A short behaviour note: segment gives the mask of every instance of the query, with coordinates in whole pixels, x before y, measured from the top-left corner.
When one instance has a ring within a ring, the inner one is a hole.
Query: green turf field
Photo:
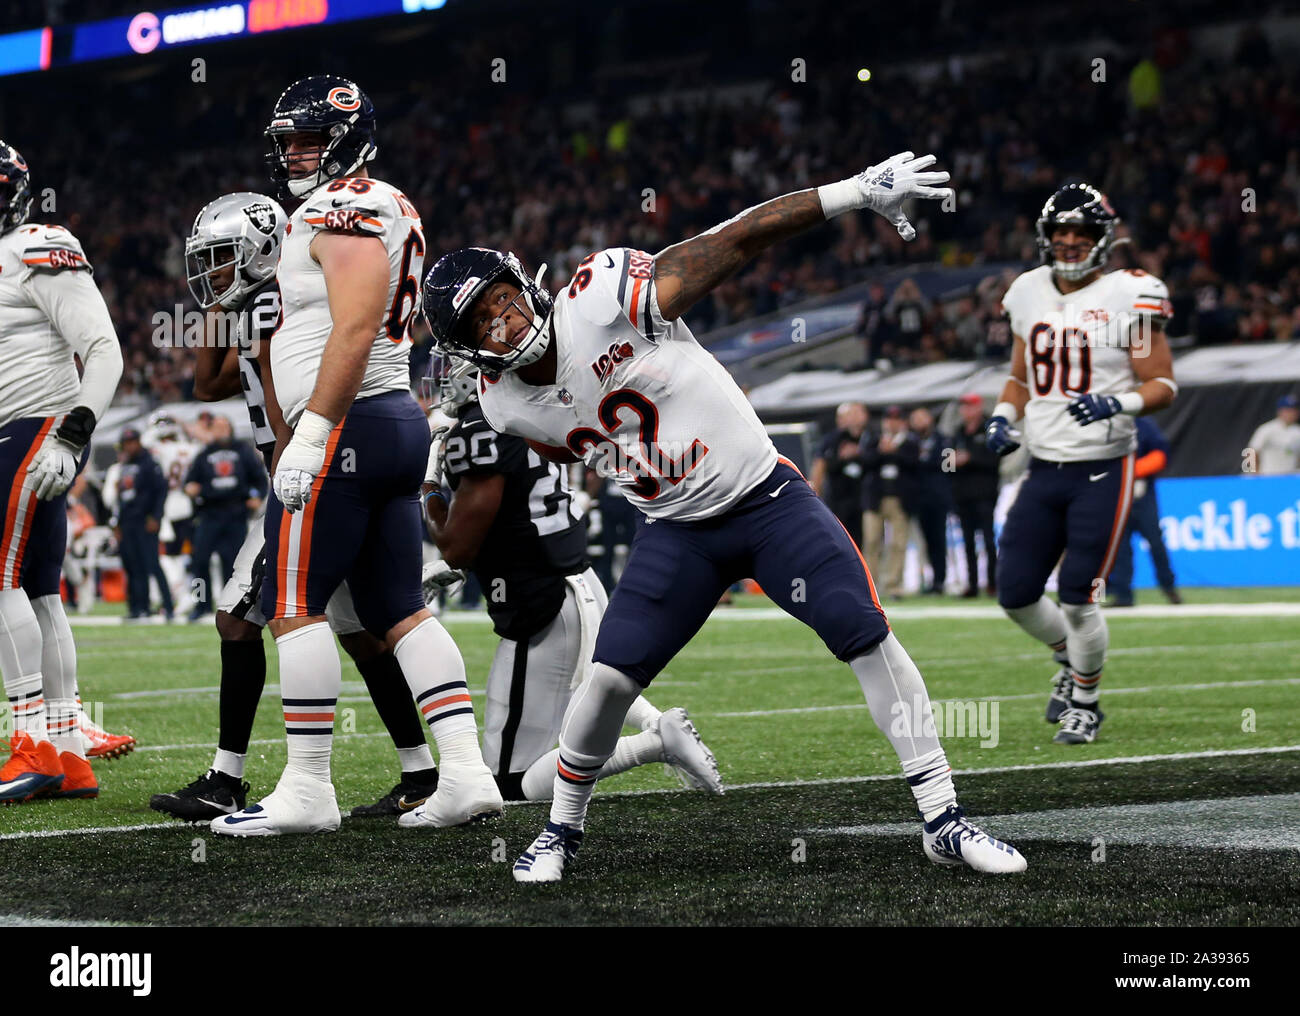
[[[1231,614],[1204,606],[1213,598],[1193,592],[1191,613],[1111,611],[1112,651],[1102,690],[1107,720],[1096,744],[1068,749],[1054,744],[1042,715],[1053,667],[1047,654],[987,604],[975,611],[911,599],[892,612],[894,628],[927,677],[966,810],[1022,849],[1031,864],[1027,875],[999,880],[936,868],[923,858],[912,806],[887,740],[875,729],[851,671],[828,656],[812,632],[769,611],[721,610],[648,692],[658,706],[685,705],[718,759],[730,792],[722,800],[683,790],[657,765],[600,784],[579,863],[560,886],[524,887],[512,883],[508,866],[541,827],[544,806],[511,806],[501,821],[462,830],[416,833],[386,821],[345,821],[340,833],[306,839],[230,840],[168,821],[147,807],[150,793],[177,788],[208,767],[216,736],[217,638],[210,626],[76,626],[83,696],[110,730],[134,733],[141,747],[126,759],[96,764],[103,791],[96,801],[35,802],[0,810],[0,917],[171,924],[619,923],[746,924],[1295,924],[1300,914],[1300,615],[1225,594]],[[334,779],[342,810],[378,797],[396,781],[396,760],[355,670],[345,661]],[[248,775],[256,796],[271,789],[285,760],[272,646]],[[453,612],[445,620],[464,651],[474,689],[481,690],[494,642],[488,625]]]

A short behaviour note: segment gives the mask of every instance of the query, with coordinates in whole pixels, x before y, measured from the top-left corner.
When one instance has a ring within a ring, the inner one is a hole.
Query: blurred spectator
[[[922,358],[922,337],[929,328],[931,305],[922,294],[914,279],[906,278],[898,285],[885,308],[884,317],[891,327],[891,341],[883,346],[882,351],[887,359],[902,362],[919,362]]]
[[[1163,539],[1154,477],[1168,464],[1169,442],[1151,417],[1137,417],[1137,440],[1133,501],[1123,540],[1119,545],[1112,570],[1108,578],[1109,607],[1129,607],[1135,605],[1132,586],[1133,566],[1132,536],[1135,531],[1148,541],[1157,581],[1170,603],[1178,604],[1182,602]]]
[[[1260,425],[1250,439],[1249,448],[1254,451],[1256,458],[1256,471],[1261,474],[1279,474],[1300,472],[1300,400],[1293,394],[1288,394],[1278,400],[1275,418]]]
[[[814,489],[841,522],[859,548],[862,544],[864,470],[860,444],[869,422],[869,412],[862,403],[843,403],[836,411],[836,429],[825,436],[813,463],[810,481]]]
[[[143,447],[138,430],[128,428],[120,435],[119,454],[121,466],[117,481],[116,495],[118,507],[114,525],[127,584],[128,602],[127,620],[139,620],[151,615],[150,579],[156,579],[160,589],[164,614],[169,621],[174,616],[174,603],[159,560],[159,534],[168,484],[155,460]]]
[[[944,467],[950,441],[936,429],[933,415],[927,408],[919,407],[911,412],[909,419],[910,430],[900,448],[899,458],[903,468],[903,485],[904,506],[917,520],[921,530],[931,571],[931,583],[922,592],[926,595],[943,595],[946,579],[947,537],[947,521],[951,500],[951,479]]]
[[[968,584],[963,596],[969,598],[977,597],[979,590],[979,577],[976,532],[981,534],[985,551],[988,593],[995,594],[997,554],[993,520],[998,491],[998,456],[988,449],[985,431],[987,420],[981,396],[969,392],[960,399],[961,423],[951,441],[954,449],[952,491],[955,509],[961,524],[967,567]]]
[[[220,561],[222,585],[231,579],[235,559],[247,534],[249,515],[260,507],[267,488],[267,477],[262,460],[247,443],[235,441],[230,420],[224,416],[216,416],[212,426],[213,440],[196,455],[184,479],[184,492],[194,500],[196,520],[190,566],[196,589],[195,602],[187,619],[192,622],[211,612],[216,593],[211,588],[211,558],[215,553]]]
[[[888,339],[891,330],[885,319],[886,293],[884,286],[878,282],[874,282],[869,286],[868,295],[861,307],[856,328],[856,332],[862,343],[864,362],[867,366],[872,366],[882,358],[882,346]]]
[[[885,412],[880,435],[865,431],[861,445],[861,457],[866,478],[864,489],[866,558],[870,573],[882,580],[881,592],[888,597],[896,598],[902,595],[903,572],[909,535],[910,521],[903,499],[904,482],[900,470],[900,449],[907,436],[907,425],[901,407],[891,405]]]

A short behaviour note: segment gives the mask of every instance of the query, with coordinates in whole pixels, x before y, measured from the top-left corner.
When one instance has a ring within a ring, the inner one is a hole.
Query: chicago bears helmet
[[[422,286],[422,309],[438,348],[445,353],[461,357],[492,376],[535,363],[545,353],[550,341],[549,323],[553,308],[553,297],[539,284],[548,266],[544,265],[531,279],[514,254],[485,248],[469,247],[443,255],[427,273]],[[511,282],[521,289],[514,305],[532,325],[508,352],[498,353],[482,348],[482,338],[473,334],[469,325],[469,314],[476,301],[495,283],[501,281]]]
[[[10,145],[0,139],[0,236],[27,222],[32,199],[28,166],[21,154]]]
[[[377,151],[375,140],[376,119],[373,104],[357,84],[347,79],[331,75],[317,75],[299,80],[285,89],[276,102],[269,125],[264,132],[270,143],[267,159],[272,179],[280,190],[280,197],[304,197],[329,180],[350,175],[374,158]],[[297,153],[291,157],[285,152],[286,136],[300,133],[317,134],[321,140],[315,152]],[[318,160],[315,170],[295,175],[296,164],[311,159],[314,155]]]
[[[1037,221],[1037,244],[1044,262],[1052,265],[1054,272],[1063,278],[1071,280],[1079,279],[1104,266],[1115,241],[1115,234],[1119,219],[1105,195],[1093,186],[1083,182],[1064,185],[1047,200]],[[1094,237],[1094,243],[1085,259],[1073,262],[1056,260],[1053,256],[1051,234],[1056,225],[1083,225]]]
[[[185,245],[185,253],[188,285],[200,307],[206,309],[218,304],[227,309],[237,309],[252,290],[275,274],[288,219],[284,209],[271,197],[253,192],[235,192],[216,199],[199,210]],[[228,283],[213,277],[232,266]]]

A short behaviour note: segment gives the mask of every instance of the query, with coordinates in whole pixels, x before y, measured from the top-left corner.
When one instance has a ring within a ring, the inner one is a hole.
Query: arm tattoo
[[[784,195],[749,209],[701,234],[664,250],[655,257],[655,278],[660,282],[673,277],[677,282],[676,292],[661,302],[660,308],[665,318],[674,319],[765,249],[826,221],[816,189],[810,189]]]

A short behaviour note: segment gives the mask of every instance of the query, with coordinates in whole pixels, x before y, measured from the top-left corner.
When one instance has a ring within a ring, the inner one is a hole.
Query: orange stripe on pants
[[[30,528],[35,497],[34,491],[30,491],[24,496],[23,488],[27,475],[27,469],[55,421],[52,417],[47,419],[33,440],[16,471],[9,495],[3,530],[0,536],[0,565],[4,570],[0,588],[17,588],[20,582],[22,561]],[[16,531],[16,523],[19,507],[23,500],[27,501],[21,532]],[[6,565],[11,545],[15,538],[18,542],[12,568]]]

